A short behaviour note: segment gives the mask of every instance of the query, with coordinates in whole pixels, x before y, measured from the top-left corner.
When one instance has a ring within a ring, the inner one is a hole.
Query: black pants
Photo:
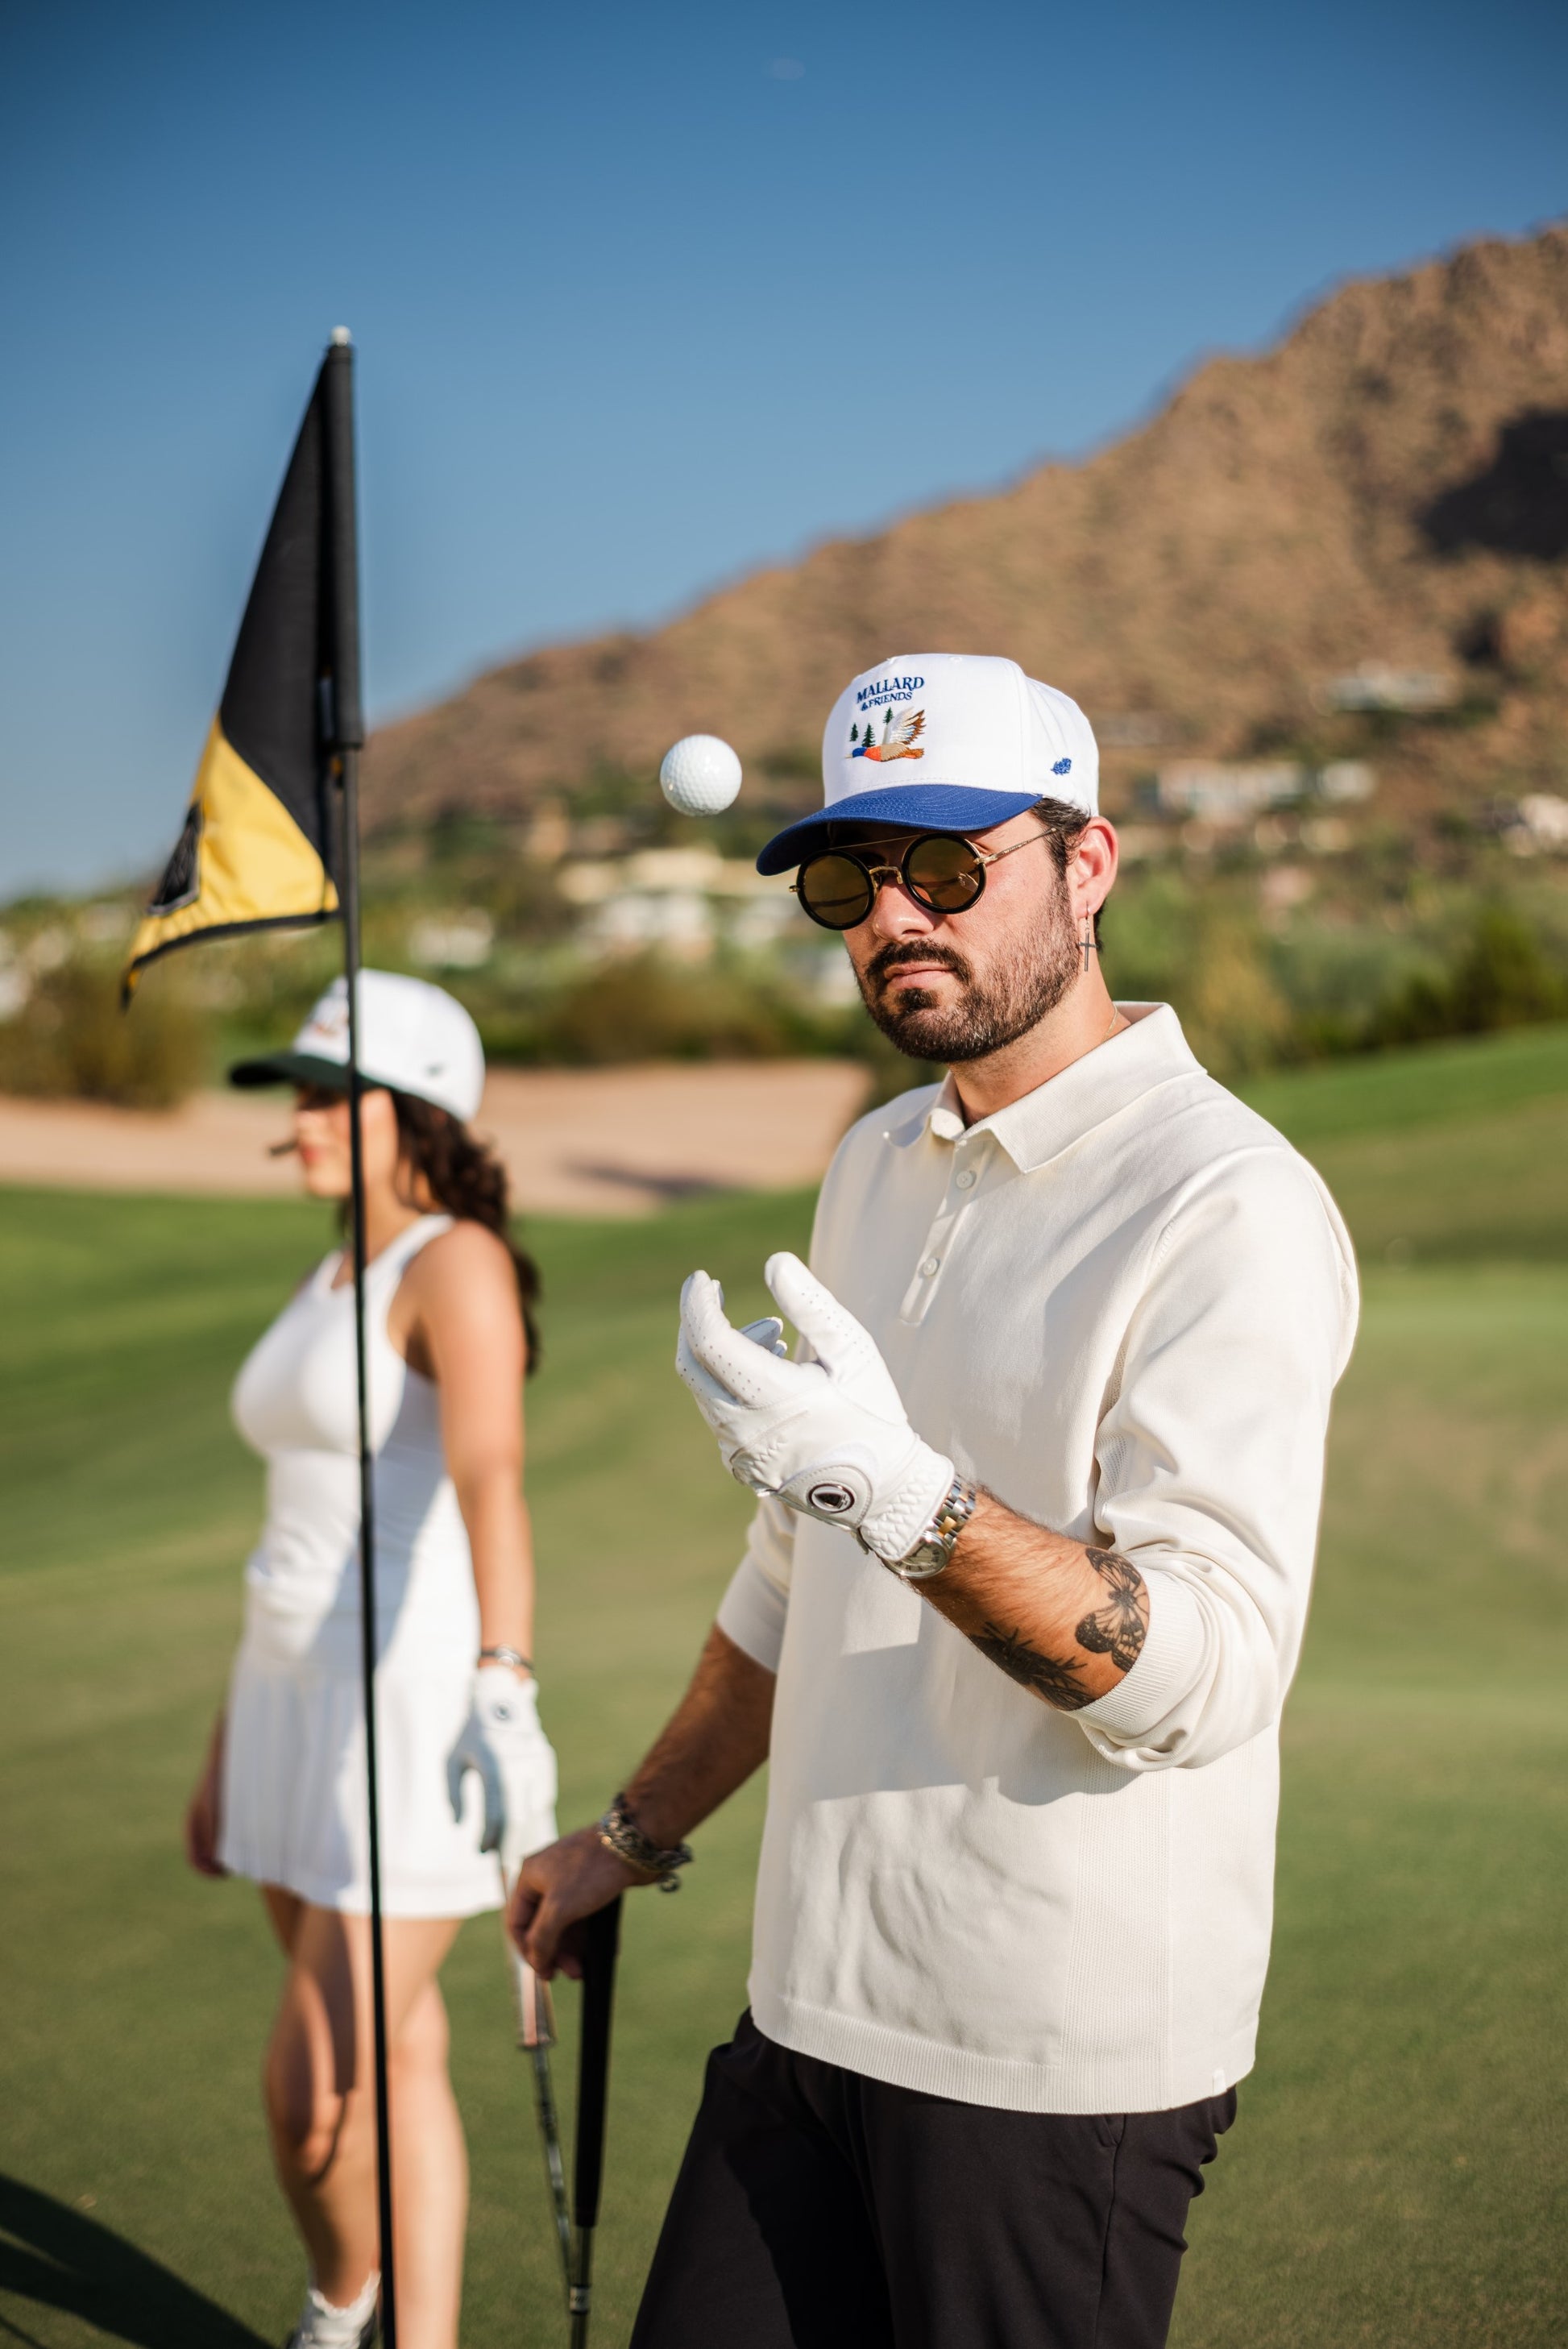
[[[1235,2091],[1173,2111],[1095,2117],[1015,2114],[888,2085],[769,2043],[745,2014],[731,2043],[710,2056],[703,2099],[664,2226],[633,2336],[633,2349],[1161,2349],[1168,2335],[1189,2204],[1235,2111]]]

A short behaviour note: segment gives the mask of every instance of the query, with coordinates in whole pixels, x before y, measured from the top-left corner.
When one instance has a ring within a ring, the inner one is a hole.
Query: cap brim
[[[237,1088],[247,1089],[281,1084],[301,1087],[315,1087],[346,1092],[350,1082],[347,1064],[309,1054],[285,1050],[234,1064],[228,1072],[229,1082]]]
[[[757,871],[765,875],[778,874],[838,844],[835,835],[846,825],[873,825],[902,833],[916,830],[973,833],[984,831],[1029,809],[1037,802],[1040,793],[983,790],[965,786],[912,783],[897,787],[868,790],[849,796],[792,823],[769,842],[756,860]]]

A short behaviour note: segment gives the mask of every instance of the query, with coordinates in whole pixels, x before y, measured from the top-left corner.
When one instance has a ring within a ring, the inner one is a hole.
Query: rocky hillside
[[[1268,354],[1205,363],[1148,425],[1080,465],[1047,465],[1006,492],[920,513],[870,539],[828,543],[794,566],[761,572],[657,630],[545,650],[490,673],[451,700],[378,734],[366,762],[370,812],[383,824],[453,809],[512,815],[603,769],[648,771],[672,739],[696,728],[727,734],[750,766],[796,771],[814,756],[824,713],[848,675],[890,654],[934,648],[1004,652],[1078,696],[1106,731],[1111,804],[1156,740],[1170,748],[1228,757],[1320,734],[1323,679],[1366,663],[1458,674],[1468,723],[1422,731],[1421,787],[1460,801],[1500,789],[1563,789],[1568,770],[1568,226],[1522,242],[1484,242],[1397,276],[1346,285]]]

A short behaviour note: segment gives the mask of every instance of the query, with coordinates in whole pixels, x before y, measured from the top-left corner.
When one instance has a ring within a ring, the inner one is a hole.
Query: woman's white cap
[[[479,1031],[468,1010],[449,994],[426,980],[367,968],[359,973],[356,991],[360,1072],[367,1086],[387,1087],[438,1106],[466,1123],[478,1112],[483,1091],[486,1066]],[[339,976],[326,990],[287,1050],[237,1064],[230,1071],[230,1082],[242,1088],[282,1082],[346,1089],[348,1061],[348,998],[346,979]]]
[[[779,873],[830,846],[844,824],[965,833],[985,831],[1047,798],[1064,802],[1090,817],[1098,812],[1099,754],[1090,723],[1070,696],[1026,676],[1016,662],[1001,657],[930,653],[892,657],[850,681],[827,720],[822,750],[824,808],[793,823],[769,843],[756,862],[762,874]]]

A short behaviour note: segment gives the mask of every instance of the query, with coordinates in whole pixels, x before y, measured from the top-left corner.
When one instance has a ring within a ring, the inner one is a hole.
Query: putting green
[[[1327,1072],[1272,1083],[1260,1103],[1322,1161],[1370,1259],[1365,1333],[1337,1409],[1319,1599],[1289,1714],[1277,1942],[1259,2067],[1194,2220],[1175,2339],[1181,2349],[1309,2349],[1363,2341],[1408,2349],[1553,2349],[1568,2333],[1563,2261],[1563,1813],[1568,1805],[1568,1602],[1559,1533],[1568,1508],[1568,1204],[1542,1152],[1563,1164],[1562,1036],[1478,1047],[1448,1076],[1439,1051],[1357,1068],[1361,1094],[1326,1107]],[[296,2302],[300,2262],[269,2178],[254,2082],[278,1970],[248,1887],[199,1883],[179,1861],[178,1816],[237,1624],[239,1566],[257,1518],[260,1473],[226,1428],[226,1386],[243,1348],[325,1240],[316,1209],[9,1192],[0,1221],[0,1797],[7,1823],[0,2118],[0,2336],[61,2349],[102,2340],[222,2349],[280,2339]],[[547,1282],[547,1365],[531,1393],[530,1486],[541,1533],[544,1708],[562,1754],[564,1817],[589,1816],[669,1706],[728,1569],[746,1516],[670,1371],[675,1284],[701,1260],[749,1307],[766,1250],[804,1239],[806,1199],[695,1203],[645,1223],[537,1227]],[[758,1788],[706,1827],[681,1897],[627,1904],[595,2340],[622,2343],[709,2046],[742,2002]],[[511,2050],[496,1924],[467,1927],[446,1976],[475,2178],[465,2343],[488,2349],[564,2339],[524,2069]]]

